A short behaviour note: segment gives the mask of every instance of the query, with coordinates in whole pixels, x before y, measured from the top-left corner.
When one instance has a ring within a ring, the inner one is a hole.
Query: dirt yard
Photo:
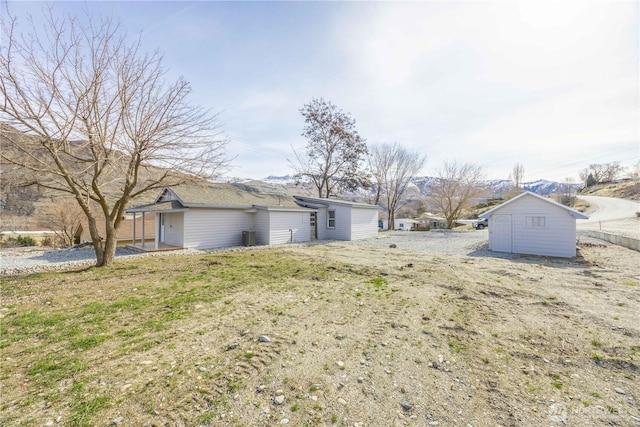
[[[527,256],[511,259],[430,254],[347,242],[178,257],[152,258],[119,262],[114,268],[2,278],[1,425],[246,426],[305,425],[368,426],[640,426],[640,253],[610,245],[581,244],[578,257],[572,260]]]

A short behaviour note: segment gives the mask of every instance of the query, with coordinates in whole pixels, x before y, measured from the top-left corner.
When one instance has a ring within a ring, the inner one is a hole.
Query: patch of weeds
[[[227,385],[228,390],[231,394],[232,393],[239,391],[241,388],[241,383],[236,381],[229,381],[229,382]]]
[[[451,341],[448,341],[448,345],[452,353],[458,353],[464,349],[465,348],[464,344],[458,341],[453,340],[449,340]]]
[[[290,407],[291,412],[295,412],[299,410],[300,408],[299,404],[297,403],[296,403]]]
[[[595,391],[594,391],[590,393],[590,395],[596,398],[601,398],[601,394],[599,392]]]
[[[326,362],[323,366],[323,370],[327,371],[331,368],[329,368],[329,364],[327,363]]]
[[[243,357],[247,360],[251,360],[254,356],[255,358],[255,353],[251,351],[246,351],[243,355]]]
[[[602,348],[604,345],[605,344],[597,339],[592,339],[591,341],[591,345],[594,347],[598,348]]]
[[[37,382],[43,385],[50,385],[63,378],[69,378],[86,369],[87,364],[76,358],[71,357],[58,359],[55,354],[49,354],[47,357],[37,362],[27,370],[27,374],[35,378]]]
[[[618,413],[618,409],[612,406],[607,405],[606,408],[609,413],[614,414]]]
[[[338,421],[338,416],[334,414],[334,415],[331,416],[331,423],[334,424]]]
[[[489,360],[487,357],[483,357],[482,359],[481,357],[482,362],[486,364],[489,364],[490,361]]]
[[[108,337],[104,335],[93,335],[84,337],[73,340],[69,345],[69,350],[74,350],[85,351],[89,349],[97,346],[108,339]]]
[[[205,426],[211,425],[215,419],[215,413],[213,412],[207,412],[205,413],[200,415],[197,420],[198,420],[198,425],[207,425]]]
[[[381,290],[383,286],[387,284],[388,282],[386,278],[377,276],[379,277],[372,278],[370,281],[371,284],[373,284],[376,291]]]
[[[640,286],[637,282],[627,281],[622,282],[623,287],[624,286],[635,287]]]
[[[99,396],[87,401],[81,401],[75,402],[72,408],[72,415],[70,421],[70,425],[82,427],[88,427],[96,425],[93,420],[99,411],[108,408],[111,404],[108,396]]]
[[[314,392],[318,390],[319,388],[317,384],[312,384],[309,389],[310,392]],[[327,367],[328,369],[328,366]]]
[[[563,387],[563,383],[559,380],[561,379],[560,375],[556,374],[553,374],[552,376],[553,382],[553,386],[557,389],[562,389]]]
[[[594,361],[599,362],[604,360],[604,356],[596,352],[592,352],[591,355],[591,357]]]
[[[619,317],[618,316],[614,316],[613,319],[613,320],[617,320],[615,321],[619,320]]]

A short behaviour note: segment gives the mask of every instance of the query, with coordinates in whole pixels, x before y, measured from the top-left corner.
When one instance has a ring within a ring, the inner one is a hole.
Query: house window
[[[526,227],[533,228],[546,228],[546,216],[526,216],[525,219]]]
[[[327,223],[327,227],[330,228],[335,228],[335,210],[328,210]]]

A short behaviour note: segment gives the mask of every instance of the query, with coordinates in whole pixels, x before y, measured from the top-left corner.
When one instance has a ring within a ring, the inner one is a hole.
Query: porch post
[[[132,243],[134,247],[136,243],[136,212],[133,212],[133,230]]]
[[[145,213],[143,210],[142,215],[142,239],[141,244],[143,249],[145,246]]]
[[[162,215],[161,213],[159,214],[155,214],[155,225],[156,223],[155,230],[155,234],[154,232],[155,238],[155,250],[158,250],[159,246],[160,234],[161,226],[161,219]]]

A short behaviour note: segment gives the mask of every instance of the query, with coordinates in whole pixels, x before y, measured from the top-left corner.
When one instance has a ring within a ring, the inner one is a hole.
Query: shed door
[[[489,229],[491,236],[491,250],[499,252],[505,252],[512,253],[512,222],[511,215],[506,215],[493,215]]]

